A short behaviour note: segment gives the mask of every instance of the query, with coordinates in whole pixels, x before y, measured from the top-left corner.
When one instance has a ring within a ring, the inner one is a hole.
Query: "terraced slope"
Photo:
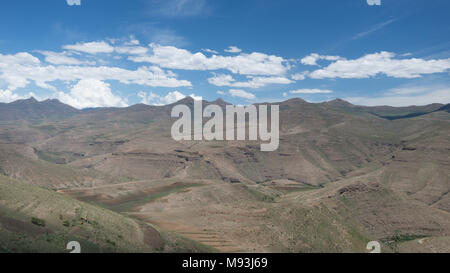
[[[83,240],[77,232],[83,226],[84,240],[93,242],[92,250],[100,251],[191,251],[364,252],[367,241],[380,240],[384,251],[414,251],[422,245],[429,251],[450,251],[444,246],[450,233],[450,157],[450,117],[446,107],[435,104],[427,106],[401,108],[356,106],[340,100],[316,104],[297,99],[280,102],[280,148],[272,153],[260,152],[258,141],[175,141],[169,136],[173,119],[169,118],[170,106],[155,106],[137,105],[125,108],[106,108],[83,111],[58,120],[46,119],[41,120],[3,121],[0,125],[0,172],[7,177],[23,181],[3,186],[9,192],[0,205],[6,218],[2,234],[10,241],[15,231],[29,230],[26,246],[8,245],[7,251],[37,250],[32,239],[51,250],[53,240],[59,245],[71,235]],[[163,248],[141,243],[143,223],[158,228]],[[128,236],[133,239],[128,242],[106,226],[106,214],[120,230],[126,222],[136,227]],[[79,219],[86,217],[74,207],[81,207],[90,214],[88,221],[102,223],[99,231]],[[193,104],[192,98],[177,103]],[[45,220],[46,227],[39,226],[39,219]],[[56,234],[59,241],[46,233]],[[223,108],[227,102],[217,101]]]
[[[172,252],[181,251],[185,252],[196,251],[212,251],[207,247],[190,241],[184,238],[164,231],[160,232],[147,223],[140,221],[104,208],[81,202],[62,194],[0,175],[0,251],[5,252],[68,252],[65,247],[69,241],[78,241],[81,245],[81,252],[155,252],[168,251]]]

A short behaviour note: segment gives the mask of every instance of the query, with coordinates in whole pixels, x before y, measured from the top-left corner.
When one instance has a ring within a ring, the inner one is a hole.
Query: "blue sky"
[[[361,105],[421,105],[433,102],[450,103],[450,2],[446,0],[381,0],[381,5],[369,5],[366,0],[296,0],[290,1],[244,0],[73,0],[29,1],[18,0],[3,2],[0,11],[0,102],[8,102],[33,96],[39,99],[56,98],[75,107],[125,106],[137,103],[168,104],[189,95],[213,101],[219,97],[236,104],[283,100],[299,96],[307,101],[318,102],[339,98]]]

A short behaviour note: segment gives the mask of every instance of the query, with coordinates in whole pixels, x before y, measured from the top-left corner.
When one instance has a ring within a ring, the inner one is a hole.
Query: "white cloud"
[[[281,57],[255,52],[248,54],[242,54],[235,56],[221,56],[215,55],[208,57],[201,52],[193,53],[187,50],[178,48],[173,46],[163,46],[156,44],[149,44],[152,50],[152,54],[134,56],[130,56],[129,59],[135,62],[146,62],[153,63],[165,68],[191,70],[212,70],[225,69],[237,74],[254,75],[282,75],[289,69],[289,65],[285,65],[286,60]]]
[[[246,99],[254,99],[257,97],[253,94],[240,89],[230,89],[228,93],[232,96]]]
[[[81,5],[81,0],[66,0],[66,3],[70,6],[76,5],[79,6]]]
[[[203,99],[202,96],[197,96],[194,94],[193,94],[188,95],[195,100],[202,100]]]
[[[220,95],[225,95],[225,92],[218,90],[220,91],[215,92]]]
[[[0,102],[3,102],[8,103],[19,99],[23,99],[24,97],[21,96],[12,92],[11,90],[4,90],[0,89]]]
[[[447,59],[427,60],[415,58],[403,59],[394,59],[395,55],[394,53],[384,51],[379,53],[369,54],[358,59],[352,60],[348,60],[342,59],[335,62],[322,69],[316,70],[310,73],[309,76],[314,79],[333,78],[367,78],[376,76],[378,74],[383,74],[389,77],[400,78],[415,78],[420,77],[425,74],[430,74],[444,72],[448,71],[450,68],[450,58]]]
[[[129,70],[118,67],[102,66],[53,65],[44,65],[35,57],[28,53],[18,53],[14,55],[4,55],[0,54],[0,80],[8,85],[7,89],[12,91],[16,89],[26,87],[32,80],[39,87],[55,90],[49,83],[59,80],[64,81],[74,81],[84,79],[96,79],[101,81],[108,80],[116,80],[124,84],[134,84],[158,87],[169,87],[192,86],[191,82],[184,80],[178,80],[176,74],[170,71],[165,71],[158,67],[154,66],[142,66],[134,70]]]
[[[292,74],[291,77],[293,80],[303,80],[305,79],[307,74],[309,73],[307,72],[304,72],[300,73]]]
[[[429,87],[423,87],[401,88],[392,89],[378,97],[349,97],[344,99],[352,103],[357,105],[374,106],[386,105],[399,107],[400,106],[425,105],[438,102],[441,103],[450,103],[450,87],[440,86],[431,86]]]
[[[214,76],[208,79],[208,83],[218,86],[224,86],[244,88],[258,88],[263,87],[269,84],[289,84],[294,82],[288,78],[277,76],[279,77],[263,77],[247,76],[248,81],[240,82],[236,81],[231,75],[219,74],[214,74]]]
[[[289,91],[289,93],[294,94],[317,94],[322,93],[322,94],[326,93],[330,93],[334,92],[332,90],[324,89],[296,89],[298,90],[293,90]]]
[[[96,63],[90,62],[84,62],[70,56],[70,53],[66,52],[62,52],[58,53],[59,52],[45,51],[37,51],[40,53],[45,56],[45,61],[52,64],[59,65],[65,64],[69,65],[73,65],[90,64],[94,64]]]
[[[63,49],[70,50],[92,54],[103,53],[111,53],[114,51],[114,47],[107,43],[103,41],[99,41],[101,42],[95,42],[77,43],[73,45],[65,45],[64,44]]]
[[[283,92],[282,95],[283,97],[287,97],[289,95],[285,92]]]
[[[222,74],[218,74],[217,76],[215,73],[213,77],[208,79],[208,82],[211,84],[218,86],[227,86],[231,84],[231,83],[235,81],[234,78],[230,75]]]
[[[4,55],[0,54],[0,80],[2,80],[8,84],[8,89],[13,90],[23,87],[27,86],[29,84],[29,80],[27,77],[23,77],[24,73],[36,72],[34,69],[40,65],[39,59],[35,57],[28,53],[22,52],[24,53],[18,53],[14,55]]]
[[[135,39],[134,36],[130,36],[130,40],[127,42],[125,42],[125,45],[130,46],[136,46],[140,45],[140,44],[139,40]]]
[[[120,54],[135,55],[140,55],[144,54],[148,52],[148,48],[140,46],[122,46],[118,47],[115,47],[115,51]]]
[[[170,92],[166,95],[165,96],[161,96],[152,92],[147,93],[143,91],[141,91],[136,95],[141,99],[141,103],[149,105],[158,105],[158,106],[170,104],[178,101],[186,97],[184,94],[176,90],[177,91]],[[202,100],[202,96],[196,96],[195,94],[191,94],[190,97],[196,100]]]
[[[342,59],[341,57],[337,56],[320,55],[316,53],[313,53],[301,59],[301,63],[305,65],[318,65],[317,62],[319,60],[335,61],[336,60]]]
[[[58,92],[57,97],[60,101],[67,104],[79,109],[91,107],[120,107],[127,106],[126,101],[118,96],[114,95],[111,91],[109,84],[99,80],[93,79],[82,79],[73,87],[69,93]]]
[[[202,49],[202,51],[214,54],[218,54],[219,53],[215,50],[209,49]]]
[[[229,46],[229,48],[224,50],[225,52],[232,53],[239,53],[243,51],[239,48],[235,46]]]

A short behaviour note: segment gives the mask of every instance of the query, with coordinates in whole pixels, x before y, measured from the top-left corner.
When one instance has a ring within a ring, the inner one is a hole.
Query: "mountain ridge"
[[[139,103],[124,107],[102,107],[77,109],[56,99],[50,99],[39,101],[33,97],[18,100],[8,103],[0,103],[0,121],[30,120],[43,120],[47,119],[52,120],[64,119],[83,114],[132,111],[158,110],[162,109],[166,110],[175,105],[186,104],[192,107],[194,99],[188,96],[176,102],[166,105],[151,105]],[[434,103],[421,106],[404,106],[400,107],[388,106],[368,106],[354,105],[349,102],[339,98],[324,102],[318,103],[314,103],[308,102],[300,98],[292,98],[287,100],[278,102],[272,102],[254,103],[254,105],[269,104],[279,104],[283,106],[290,105],[312,105],[330,107],[355,112],[362,112],[371,114],[381,118],[389,119],[393,119],[413,117],[438,111],[448,111],[449,104]],[[221,98],[212,101],[202,100],[204,106],[212,104],[217,104],[223,108],[227,105],[233,105]]]

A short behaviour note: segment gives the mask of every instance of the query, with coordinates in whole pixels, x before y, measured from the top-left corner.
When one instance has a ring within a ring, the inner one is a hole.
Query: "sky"
[[[299,97],[311,102],[320,102],[340,98],[359,105],[380,105],[403,106],[450,102],[450,4],[448,0],[253,0],[16,0],[3,2],[0,11],[0,102],[9,102],[34,96],[38,100],[57,99],[79,109],[91,107],[123,107],[139,103],[162,105],[172,103],[187,96],[211,101],[220,98],[235,104],[243,105],[260,102],[277,102]]]

